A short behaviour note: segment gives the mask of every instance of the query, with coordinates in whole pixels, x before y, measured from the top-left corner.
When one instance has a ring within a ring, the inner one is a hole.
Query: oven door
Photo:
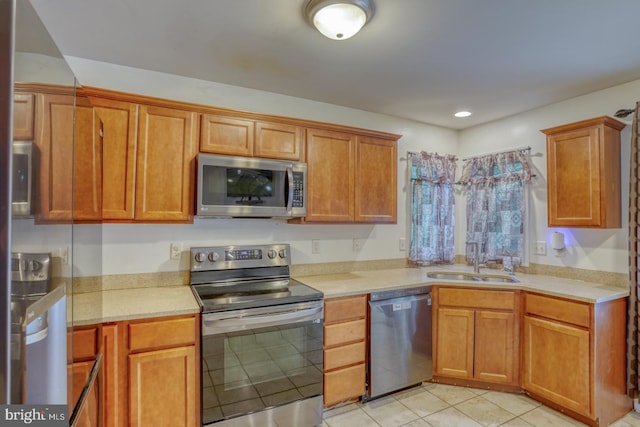
[[[226,420],[222,425],[237,425],[242,415],[253,417],[258,413],[268,413],[269,422],[276,420],[278,426],[314,425],[321,424],[322,400],[323,341],[323,305],[322,300],[302,303],[203,314],[202,341],[202,392],[203,424]],[[311,406],[302,402],[314,402]]]

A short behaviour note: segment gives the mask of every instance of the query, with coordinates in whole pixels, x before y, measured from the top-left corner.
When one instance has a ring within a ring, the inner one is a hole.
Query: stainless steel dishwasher
[[[432,311],[431,286],[418,287],[371,293],[369,304],[370,338],[369,354],[368,393],[364,400],[372,399],[432,378]]]

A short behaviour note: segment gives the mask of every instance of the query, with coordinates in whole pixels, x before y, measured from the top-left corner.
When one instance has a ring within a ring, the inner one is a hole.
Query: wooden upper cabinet
[[[605,116],[543,130],[547,137],[548,227],[621,228],[621,205],[620,132],[626,124]]]
[[[255,123],[255,138],[253,155],[257,157],[271,158],[298,161],[302,158],[301,152],[304,133],[304,129],[298,126],[287,124],[259,121]]]
[[[92,98],[91,101],[101,122],[101,130],[103,153],[102,165],[103,177],[102,212],[103,220],[134,220],[136,150],[137,140],[138,104],[98,98]]]
[[[197,151],[197,113],[178,109],[140,105],[139,112],[135,214],[135,219],[150,221],[190,221],[193,217],[193,205],[195,186],[195,158]]]
[[[314,129],[307,129],[306,142],[306,155],[308,167],[308,178],[307,191],[308,197],[306,222],[325,222],[396,223],[397,216],[397,141],[344,132]]]
[[[354,216],[355,147],[356,138],[354,134],[316,129],[307,129],[306,151],[307,155],[307,211],[306,222],[353,222]]]
[[[102,184],[101,158],[102,150],[99,134],[99,122],[87,98],[55,94],[38,94],[36,111],[37,133],[35,140],[39,150],[39,182],[37,193],[36,219],[41,222],[71,221],[73,215],[74,221],[100,221],[102,212],[101,202]]]
[[[30,93],[14,93],[13,128],[13,140],[33,140],[34,136],[34,103],[35,95]]]
[[[397,219],[397,145],[395,141],[363,136],[358,136],[356,148],[355,191],[355,221],[370,223],[396,223]]]
[[[209,153],[229,155],[249,156],[253,156],[254,126],[254,122],[251,120],[215,115],[216,114],[203,114],[201,120],[200,151]]]
[[[299,161],[301,157],[301,151],[304,132],[304,128],[291,124],[262,121],[212,114],[202,114],[200,137],[200,151],[214,154],[248,156]]]

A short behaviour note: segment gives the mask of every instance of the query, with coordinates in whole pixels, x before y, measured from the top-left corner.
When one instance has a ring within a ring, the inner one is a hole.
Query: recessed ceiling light
[[[455,113],[454,116],[460,118],[468,117],[469,116],[473,114],[469,111],[459,111]]]

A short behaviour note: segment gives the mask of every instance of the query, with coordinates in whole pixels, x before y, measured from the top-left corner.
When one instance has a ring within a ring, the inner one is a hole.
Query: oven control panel
[[[190,249],[191,261],[191,271],[226,270],[245,268],[267,267],[278,266],[286,266],[290,265],[290,259],[289,254],[290,246],[287,244],[270,244],[268,245],[240,245],[208,247],[193,247]]]

